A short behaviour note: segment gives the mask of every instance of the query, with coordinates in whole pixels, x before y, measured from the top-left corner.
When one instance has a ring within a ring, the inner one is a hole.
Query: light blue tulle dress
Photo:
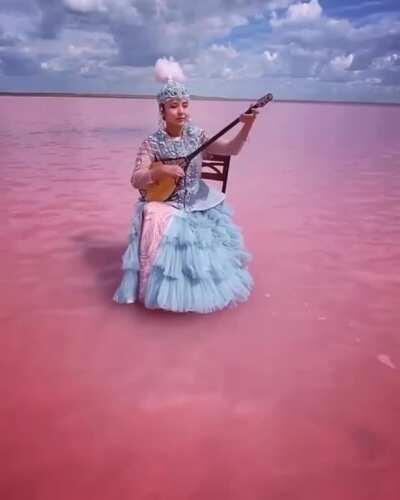
[[[186,176],[186,186],[181,182],[173,198],[164,203],[174,208],[174,212],[159,239],[154,257],[146,279],[145,289],[140,293],[140,300],[148,309],[162,309],[177,312],[186,312],[209,313],[236,305],[247,300],[253,285],[253,280],[246,266],[252,257],[245,247],[241,229],[232,221],[232,210],[227,204],[223,193],[205,183],[201,178],[202,155],[198,155],[189,165]],[[139,189],[141,196],[135,207],[132,221],[128,247],[122,257],[122,280],[112,299],[118,303],[133,303],[139,301],[139,288],[141,277],[141,236],[145,222],[144,213],[151,203],[144,202],[144,189]],[[143,157],[152,161],[156,158],[185,156],[196,149],[207,139],[203,129],[188,124],[179,138],[170,137],[163,128],[146,138],[139,149],[133,176],[143,173]]]

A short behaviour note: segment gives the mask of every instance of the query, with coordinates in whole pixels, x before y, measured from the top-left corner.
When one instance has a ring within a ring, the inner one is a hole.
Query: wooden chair
[[[202,161],[202,173],[201,177],[204,179],[208,179],[222,182],[222,192],[225,193],[226,189],[228,176],[230,163],[230,156],[216,155],[209,155]],[[212,171],[206,171],[203,169],[208,169]]]

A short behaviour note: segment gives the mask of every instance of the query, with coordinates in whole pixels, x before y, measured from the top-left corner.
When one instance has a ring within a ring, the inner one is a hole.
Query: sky
[[[168,0],[0,0],[0,91],[36,91],[150,94],[156,93],[161,85],[154,80],[154,64],[159,57],[173,57],[181,66],[187,78],[186,84],[193,95],[256,99],[271,91],[276,99],[382,102],[400,102],[400,0]]]

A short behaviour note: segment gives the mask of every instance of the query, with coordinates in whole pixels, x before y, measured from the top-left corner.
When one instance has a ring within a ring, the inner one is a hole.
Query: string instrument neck
[[[216,134],[209,139],[198,148],[191,153],[186,157],[188,162],[188,163],[196,156],[219,138],[226,133],[240,122],[240,117],[238,117],[225,127]],[[247,114],[251,113],[254,107],[254,105],[249,107],[245,113],[246,114]]]

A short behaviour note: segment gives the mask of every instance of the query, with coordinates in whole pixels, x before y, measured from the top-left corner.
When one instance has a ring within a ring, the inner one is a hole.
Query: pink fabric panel
[[[144,209],[139,254],[140,269],[139,274],[139,300],[143,303],[148,278],[150,271],[155,259],[158,247],[172,217],[178,210],[171,206],[161,202],[147,202]]]

